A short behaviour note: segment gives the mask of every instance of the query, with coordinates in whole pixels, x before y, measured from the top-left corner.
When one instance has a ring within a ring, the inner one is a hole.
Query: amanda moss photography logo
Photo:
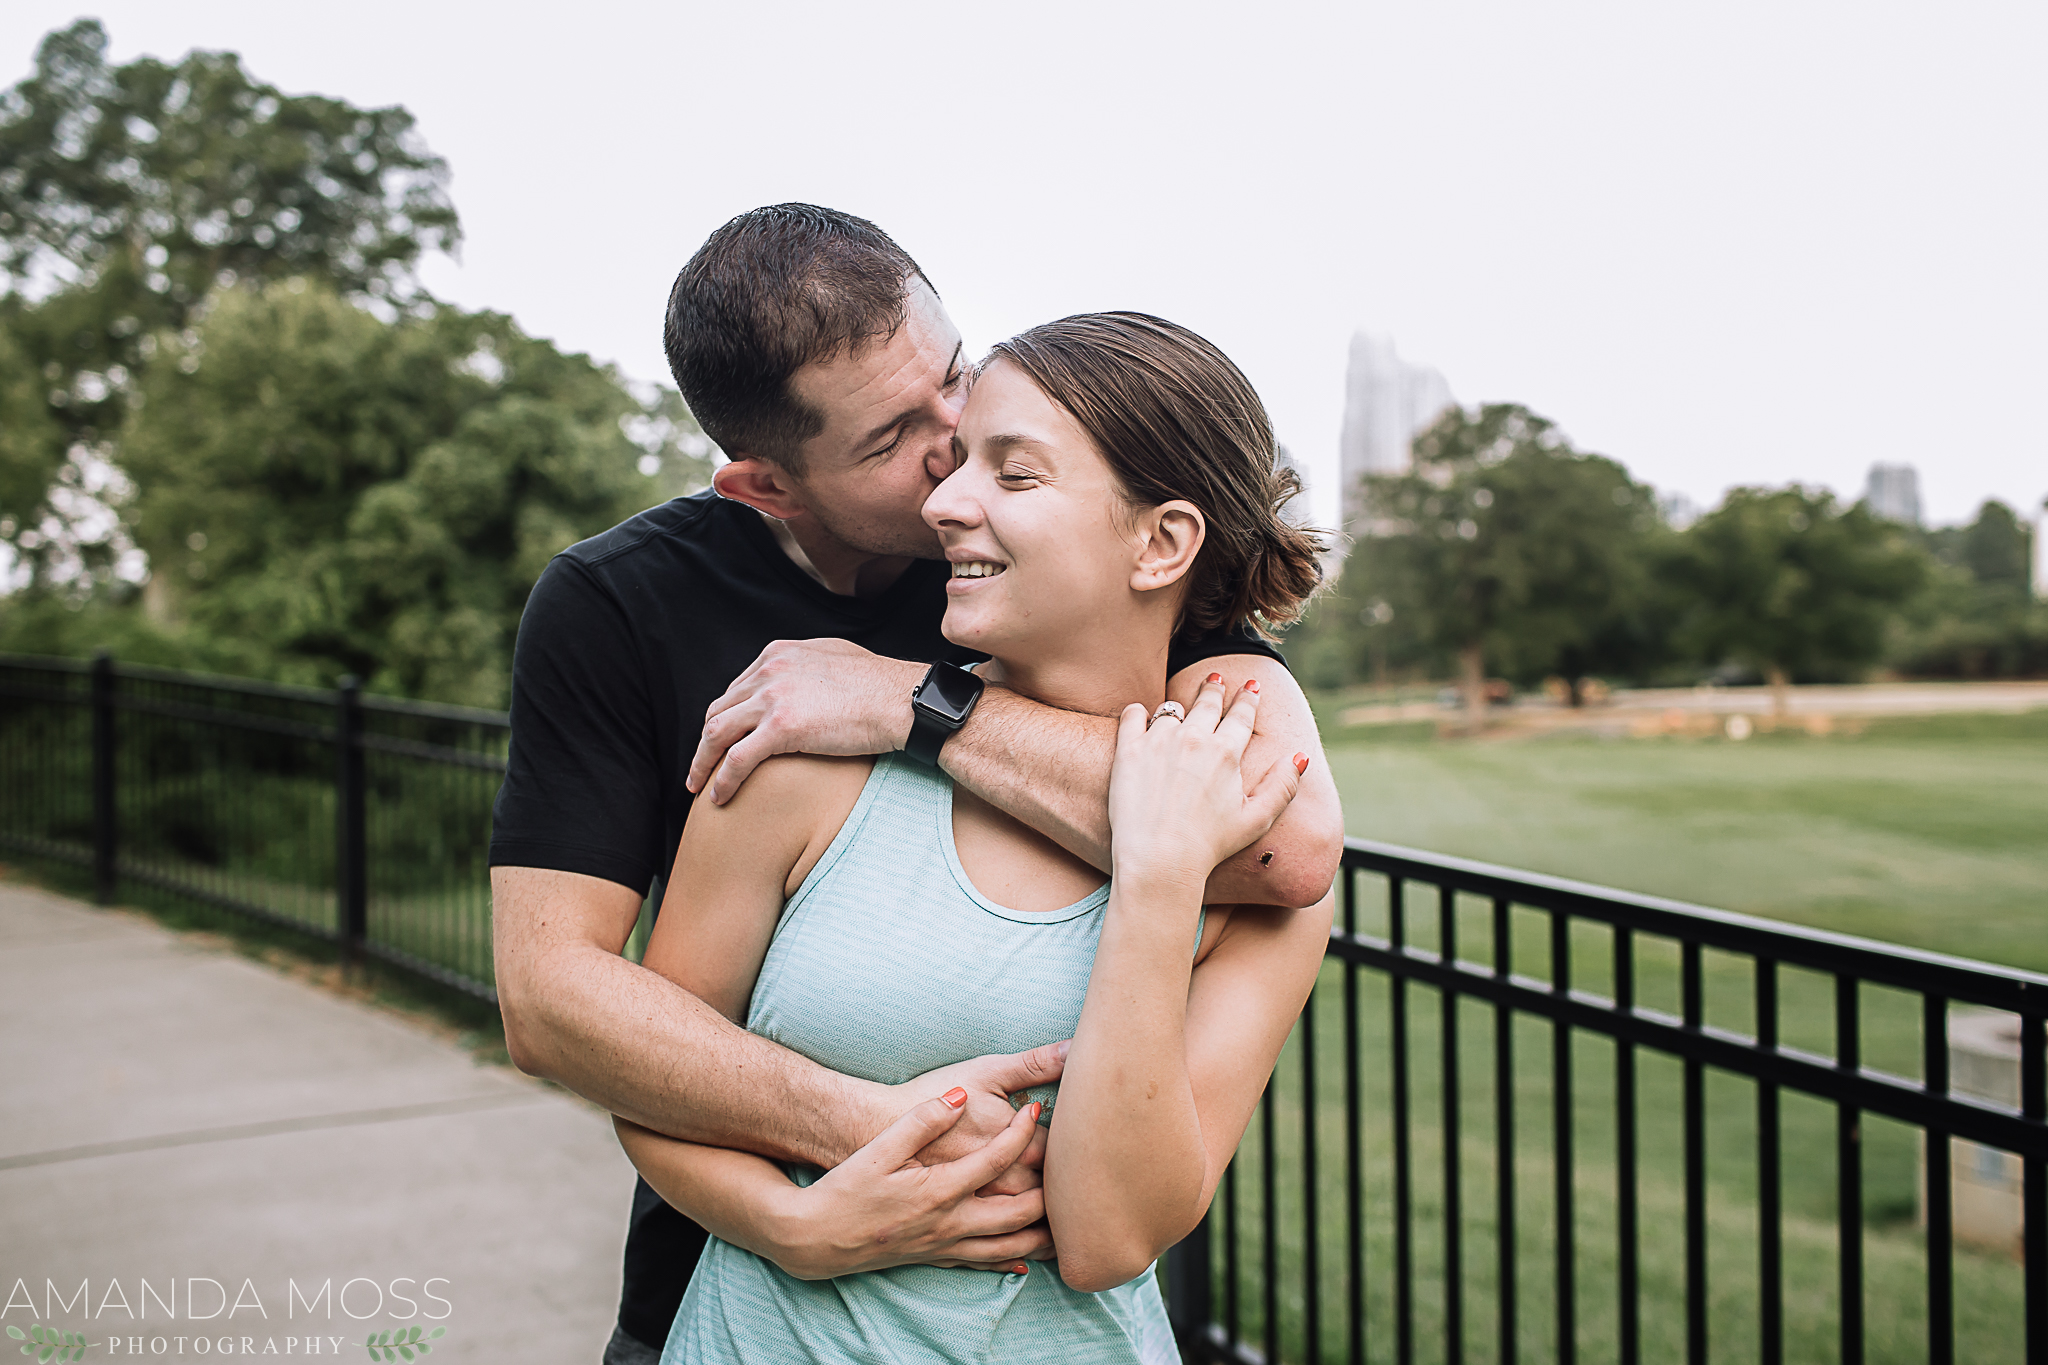
[[[38,1364],[110,1357],[246,1355],[365,1358],[375,1361],[412,1361],[429,1355],[448,1329],[437,1323],[453,1314],[449,1280],[445,1277],[300,1281],[288,1279],[263,1291],[248,1277],[231,1296],[225,1284],[207,1276],[162,1279],[85,1279],[65,1290],[46,1277],[39,1297],[26,1278],[15,1278],[0,1316],[9,1340]]]

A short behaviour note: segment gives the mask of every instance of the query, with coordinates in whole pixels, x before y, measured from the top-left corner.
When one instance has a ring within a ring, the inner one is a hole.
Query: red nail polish
[[[1017,1274],[1021,1275],[1028,1274],[1028,1265],[1022,1262],[1019,1262],[1009,1267],[1009,1273]]]
[[[1211,684],[1221,684],[1223,680],[1221,673],[1213,672],[1207,676],[1205,682]]]
[[[1304,773],[1309,763],[1308,756],[1302,753],[1297,753],[1294,757],[1293,762],[1298,774]]]
[[[1041,1117],[1043,1110],[1043,1105],[1039,1102],[1034,1102],[1030,1105],[1031,1113],[1030,1117],[1034,1123]]]
[[[1259,690],[1256,679],[1248,679],[1244,685],[1244,690],[1257,694]]]
[[[964,1088],[956,1086],[941,1096],[942,1101],[950,1107],[956,1109],[961,1108],[966,1101],[968,1092]]]

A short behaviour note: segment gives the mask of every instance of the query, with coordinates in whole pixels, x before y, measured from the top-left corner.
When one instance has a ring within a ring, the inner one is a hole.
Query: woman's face
[[[999,358],[978,377],[961,415],[954,440],[960,463],[924,503],[923,518],[937,530],[952,571],[942,632],[953,642],[999,658],[1046,663],[1116,629],[1131,604],[1137,545],[1115,476],[1082,427],[1014,365]]]

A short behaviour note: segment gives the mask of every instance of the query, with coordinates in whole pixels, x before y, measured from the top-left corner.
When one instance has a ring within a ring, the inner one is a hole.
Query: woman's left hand
[[[1122,712],[1109,794],[1113,876],[1204,883],[1215,866],[1269,830],[1297,792],[1306,755],[1278,762],[1246,793],[1240,764],[1252,735],[1259,697],[1253,682],[1237,690],[1226,703],[1221,675],[1211,674],[1183,721],[1171,712],[1155,716],[1136,703]]]

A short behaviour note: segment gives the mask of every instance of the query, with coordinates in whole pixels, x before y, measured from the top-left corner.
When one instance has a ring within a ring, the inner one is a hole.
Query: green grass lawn
[[[1759,736],[1746,742],[1547,738],[1435,741],[1430,725],[1332,733],[1331,753],[1352,834],[2017,965],[2048,969],[2048,711],[2024,717],[1955,717],[1874,723],[1860,736]],[[1316,999],[1322,1351],[1310,1353],[1302,1336],[1306,1241],[1300,1036],[1290,1043],[1275,1082],[1282,1356],[1344,1358],[1343,968],[1329,963]],[[1714,1361],[1757,1359],[1756,1090],[1747,1081],[1710,1072],[1705,1076],[1710,1329]],[[1787,1360],[1836,1360],[1835,1110],[1790,1094],[1782,1102]],[[1925,1359],[1925,1257],[1915,1222],[1917,1135],[1904,1126],[1866,1117],[1863,1127],[1867,1360]],[[1680,1065],[1638,1054],[1643,1360],[1683,1358],[1684,1263]],[[1614,1046],[1582,1034],[1573,1044],[1579,1358],[1612,1361],[1616,1348]],[[1552,1031],[1526,1017],[1514,1025],[1520,1360],[1555,1360]],[[1493,1012],[1470,1001],[1458,1007],[1466,1360],[1497,1360]],[[1409,988],[1418,1359],[1446,1360],[1442,1007],[1433,991]],[[1390,1360],[1394,1342],[1390,993],[1384,978],[1361,972],[1360,1052],[1368,1358]],[[1958,1360],[2019,1359],[2020,1271],[2011,1258],[1959,1249],[1955,1269]],[[1862,1006],[1866,1064],[1917,1076],[1918,1004],[1901,993],[1867,989]],[[1244,1268],[1238,1325],[1254,1344],[1262,1331],[1257,1124],[1238,1164],[1236,1232]],[[1825,979],[1787,969],[1781,983],[1786,1043],[1832,1054],[1832,994]],[[1749,962],[1709,952],[1705,984],[1708,1023],[1750,1031]],[[1677,954],[1670,944],[1640,940],[1636,966],[1643,1005],[1676,1013]],[[1574,981],[1604,993],[1612,941],[1595,925],[1574,933]],[[1550,972],[1542,917],[1516,912],[1516,970],[1541,978]],[[1459,905],[1460,957],[1489,961],[1486,905]],[[1410,889],[1411,940],[1436,945],[1434,894]],[[1368,893],[1362,931],[1385,933],[1385,908]]]
[[[1966,715],[1874,721],[1861,735],[1759,735],[1747,741],[1562,737],[1469,741],[1428,739],[1429,726],[1332,731],[1329,755],[1344,801],[1347,831],[1354,835],[2048,972],[2048,709],[2018,716]]]

